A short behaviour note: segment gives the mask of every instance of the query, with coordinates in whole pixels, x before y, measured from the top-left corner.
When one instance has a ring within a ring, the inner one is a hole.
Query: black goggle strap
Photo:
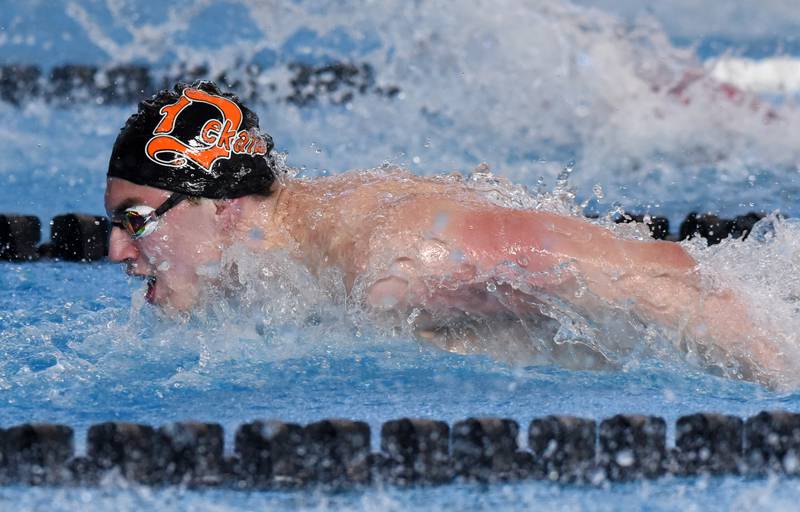
[[[187,198],[188,195],[176,192],[171,194],[168,199],[157,208],[154,212],[154,217],[159,217],[178,204]]]
[[[151,213],[145,216],[142,215],[137,212],[129,210],[123,213],[121,218],[112,218],[111,221],[112,226],[118,227],[132,234],[137,234],[145,225],[147,221],[156,219],[187,198],[188,196],[184,194],[176,192],[169,196],[167,200]],[[139,221],[134,220],[138,217]]]

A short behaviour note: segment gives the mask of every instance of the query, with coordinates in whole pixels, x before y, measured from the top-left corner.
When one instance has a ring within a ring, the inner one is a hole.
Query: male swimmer
[[[191,86],[180,84],[141,103],[138,112],[129,118],[115,142],[108,171],[105,205],[113,223],[108,257],[125,265],[128,274],[147,278],[147,300],[168,310],[188,310],[196,303],[203,287],[197,270],[220,260],[225,250],[237,244],[254,251],[281,250],[317,276],[332,268],[338,271],[348,295],[377,317],[414,318],[415,333],[453,351],[471,351],[474,337],[444,332],[454,317],[468,322],[471,318],[506,319],[529,329],[552,322],[560,303],[591,315],[624,311],[642,324],[662,327],[677,346],[699,352],[705,363],[737,367],[730,374],[778,386],[795,383],[778,340],[757,326],[746,306],[730,289],[708,291],[701,288],[693,259],[677,243],[621,239],[609,230],[582,218],[497,206],[456,178],[424,178],[405,172],[355,172],[307,180],[289,178],[276,168],[271,137],[260,132],[258,117],[231,94],[221,92],[212,82],[198,82]]]

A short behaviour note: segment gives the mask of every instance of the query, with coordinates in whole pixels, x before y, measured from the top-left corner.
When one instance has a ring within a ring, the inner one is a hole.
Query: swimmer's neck
[[[239,207],[238,218],[230,232],[229,244],[241,243],[254,250],[285,250],[298,256],[307,251],[309,243],[306,231],[307,208],[303,199],[309,185],[301,180],[287,178],[273,184],[271,195],[265,197],[247,196],[235,207]]]

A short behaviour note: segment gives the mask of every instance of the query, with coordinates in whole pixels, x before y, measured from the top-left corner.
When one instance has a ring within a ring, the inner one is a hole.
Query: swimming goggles
[[[117,227],[126,231],[133,240],[147,236],[157,230],[159,218],[169,210],[187,198],[188,196],[182,193],[174,192],[166,201],[156,208],[144,205],[135,206],[124,210],[119,217],[112,217],[111,222],[112,226]]]

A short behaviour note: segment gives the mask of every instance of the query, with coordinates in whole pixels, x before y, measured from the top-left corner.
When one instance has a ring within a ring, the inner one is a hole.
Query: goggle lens
[[[123,222],[126,230],[131,237],[138,237],[142,235],[146,229],[147,222],[147,218],[137,212],[128,210],[124,214],[124,220]]]
[[[157,223],[157,218],[154,218],[153,213],[155,210],[151,207],[142,205],[125,210],[121,220],[121,224],[129,235],[133,238],[138,238],[146,235],[154,231]]]
[[[187,196],[181,193],[175,192],[163,203],[158,208],[154,208],[144,205],[134,206],[123,211],[120,217],[112,217],[111,222],[112,226],[118,227],[125,230],[131,238],[136,239],[146,236],[154,232],[158,227],[160,217],[169,210],[187,198]]]

